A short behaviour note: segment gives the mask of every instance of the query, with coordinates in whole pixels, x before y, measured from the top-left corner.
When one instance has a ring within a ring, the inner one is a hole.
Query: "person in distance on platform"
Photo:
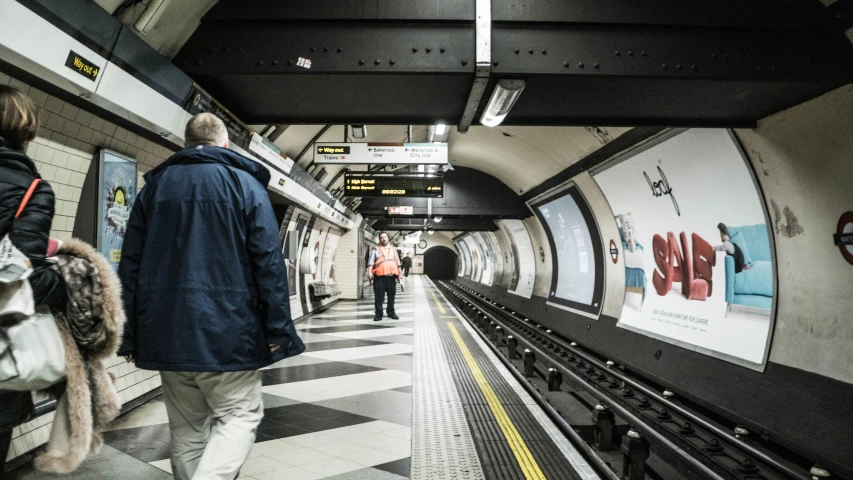
[[[402,258],[402,263],[401,263],[404,277],[409,277],[409,273],[412,266],[412,260],[408,253]]]
[[[383,316],[383,305],[386,292],[388,297],[387,316],[392,319],[399,319],[395,312],[394,302],[396,291],[396,284],[401,275],[400,267],[401,263],[396,248],[389,244],[389,235],[382,231],[379,235],[379,245],[372,251],[368,262],[367,271],[368,278],[372,281],[375,297],[375,314],[374,321],[380,321]]]
[[[281,251],[277,222],[266,189],[271,175],[266,168],[228,149],[228,135],[223,121],[206,112],[192,117],[185,130],[185,148],[148,173],[129,220],[119,269],[127,318],[120,354],[140,368],[160,371],[171,436],[171,464],[175,479],[202,479],[233,480],[249,455],[263,414],[260,368],[301,353],[306,349],[295,330],[290,313],[287,270]]]

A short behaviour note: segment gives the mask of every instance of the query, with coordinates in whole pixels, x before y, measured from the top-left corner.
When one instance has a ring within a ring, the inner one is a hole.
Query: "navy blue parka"
[[[129,219],[119,268],[127,320],[120,355],[134,354],[138,368],[166,371],[222,372],[258,369],[287,357],[302,353],[306,348],[297,335],[291,318],[286,268],[281,252],[278,226],[266,189],[271,175],[266,168],[228,149],[212,146],[192,146],[182,150],[145,175],[145,186],[140,192]],[[278,350],[271,353],[267,344],[281,345]]]

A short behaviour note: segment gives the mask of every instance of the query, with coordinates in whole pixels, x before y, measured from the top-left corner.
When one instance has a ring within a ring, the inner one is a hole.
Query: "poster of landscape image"
[[[108,150],[100,150],[100,186],[98,210],[98,232],[97,241],[99,250],[117,272],[128,220],[137,195],[137,165],[135,161],[127,157]]]
[[[690,129],[596,173],[594,177],[610,205],[621,234],[626,268],[626,296],[618,326],[754,368],[765,363],[773,318],[775,273],[772,244],[764,207],[751,170],[731,133],[724,129]]]

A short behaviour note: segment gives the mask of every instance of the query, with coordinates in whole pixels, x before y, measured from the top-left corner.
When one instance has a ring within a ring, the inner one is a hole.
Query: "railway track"
[[[674,393],[551,331],[468,288],[453,282],[440,281],[437,285],[444,295],[474,327],[546,411],[605,478],[633,480],[648,479],[710,479],[765,480],[838,478],[807,459],[776,444],[767,438],[751,434],[748,429],[679,397]]]

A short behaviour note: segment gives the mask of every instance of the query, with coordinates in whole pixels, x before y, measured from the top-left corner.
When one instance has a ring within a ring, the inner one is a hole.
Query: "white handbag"
[[[31,391],[47,388],[65,377],[65,351],[61,336],[55,320],[48,307],[34,308],[33,292],[28,280],[32,270],[29,260],[12,243],[7,234],[0,241],[0,390]],[[20,215],[39,182],[38,178],[31,184],[15,217]]]
[[[44,389],[62,380],[65,375],[65,348],[54,318],[49,309],[40,307],[35,315],[11,327],[0,329],[0,386],[0,390],[31,391]]]

